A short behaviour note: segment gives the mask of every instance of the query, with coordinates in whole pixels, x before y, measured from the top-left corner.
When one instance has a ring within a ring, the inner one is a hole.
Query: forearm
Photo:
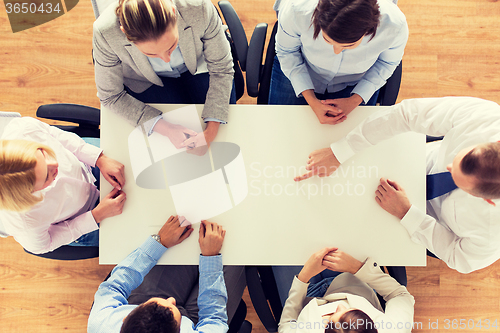
[[[287,332],[291,330],[290,326],[292,321],[296,321],[303,307],[303,303],[306,296],[307,290],[309,283],[305,283],[300,280],[296,277],[294,277],[289,293],[288,297],[285,303],[279,324],[279,333]]]
[[[227,314],[226,310],[227,298],[227,293],[224,279],[222,261],[222,256],[220,255],[207,257],[200,256],[200,262],[199,271],[200,269],[198,302],[199,314],[199,320],[195,329],[202,331],[201,327],[210,325],[222,327],[227,329]]]

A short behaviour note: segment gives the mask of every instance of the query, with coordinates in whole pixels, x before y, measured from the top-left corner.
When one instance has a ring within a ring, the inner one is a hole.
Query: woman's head
[[[134,43],[140,42],[155,41],[176,26],[176,16],[174,6],[170,0],[120,0],[116,12],[119,19],[122,30],[130,41]]]
[[[27,210],[43,199],[40,196],[33,193],[47,187],[52,183],[57,175],[58,170],[58,166],[55,154],[52,149],[46,146],[32,141],[22,140],[2,140],[0,143],[0,209],[15,211],[23,211]]]
[[[372,319],[364,312],[358,309],[348,309],[340,305],[339,306],[336,312],[330,317],[330,321],[325,329],[325,333],[376,333],[378,332]]]
[[[341,44],[352,44],[358,42],[365,36],[375,36],[379,21],[380,12],[377,0],[320,0],[312,16],[312,24],[314,28],[314,38],[317,38],[321,31],[330,39]]]

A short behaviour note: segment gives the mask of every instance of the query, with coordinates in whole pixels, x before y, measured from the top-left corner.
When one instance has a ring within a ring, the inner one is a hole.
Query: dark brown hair
[[[474,176],[476,180],[476,184],[472,192],[481,197],[487,199],[496,199],[500,198],[500,142],[494,142],[479,145],[467,153],[460,162],[460,169],[465,175]]]
[[[321,31],[322,31],[335,42],[344,44],[349,43],[353,43],[359,40],[365,35],[374,37],[379,23],[380,12],[377,0],[320,0],[313,13],[312,20],[312,24],[314,28],[314,39],[316,39]]]
[[[116,12],[126,36],[131,42],[139,42],[152,41],[156,40],[176,24],[176,17],[173,4],[170,0],[120,0]]]
[[[337,323],[330,322],[325,330],[325,333],[376,333],[378,332],[372,319],[364,312],[358,309],[354,309],[346,312],[342,315]]]
[[[144,303],[135,308],[124,320],[121,328],[120,333],[180,333],[180,324],[176,321],[170,308],[159,305],[157,302],[150,302],[148,303]]]

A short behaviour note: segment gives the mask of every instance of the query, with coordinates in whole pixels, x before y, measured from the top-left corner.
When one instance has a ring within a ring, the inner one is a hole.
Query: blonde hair
[[[122,27],[127,38],[132,42],[142,42],[156,40],[162,36],[167,31],[176,24],[176,17],[173,3],[169,0],[120,0],[116,12]]]
[[[14,211],[26,211],[39,202],[43,200],[42,196],[33,194],[36,178],[34,169],[37,163],[36,154],[37,150],[42,149],[50,156],[55,158],[55,153],[50,147],[36,142],[24,140],[0,140],[0,209]]]

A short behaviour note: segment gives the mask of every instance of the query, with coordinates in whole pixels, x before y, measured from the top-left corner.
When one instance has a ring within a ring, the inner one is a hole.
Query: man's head
[[[466,148],[460,151],[455,157],[452,164],[448,165],[447,168],[451,173],[455,184],[460,188],[473,196],[480,197],[493,204],[491,200],[500,198],[500,142],[492,142]]]
[[[338,44],[337,47],[344,46],[343,48],[353,48],[358,46],[364,36],[375,36],[379,21],[380,14],[377,0],[320,0],[312,16],[312,24],[314,28],[314,38],[317,38],[321,32],[328,43],[336,46],[332,42]]]
[[[161,298],[152,298],[137,307],[123,320],[123,324],[120,333],[179,333],[180,331],[181,314],[176,306],[175,298],[171,297],[167,299]]]

